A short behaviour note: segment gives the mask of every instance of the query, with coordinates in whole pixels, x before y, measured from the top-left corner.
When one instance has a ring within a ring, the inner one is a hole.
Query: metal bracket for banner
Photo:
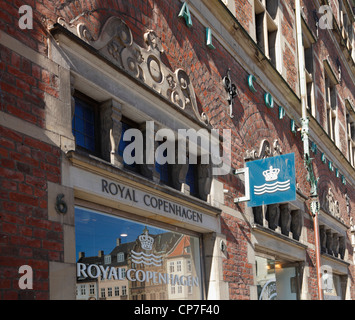
[[[236,198],[234,199],[234,203],[238,203],[250,201],[250,190],[249,173],[249,169],[247,166],[246,168],[235,170],[234,174],[237,175],[244,174],[245,193],[245,196],[243,197]]]

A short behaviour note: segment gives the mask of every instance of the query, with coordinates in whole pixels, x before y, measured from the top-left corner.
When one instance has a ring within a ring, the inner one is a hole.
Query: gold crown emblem
[[[270,165],[270,169],[263,172],[263,174],[265,178],[266,181],[268,182],[277,180],[278,176],[279,172],[280,174],[280,169],[276,168],[276,169],[271,166]]]
[[[141,235],[138,237],[141,244],[142,249],[147,250],[152,250],[153,245],[154,241],[154,239],[148,234],[148,230],[146,227],[143,231],[142,235]]]

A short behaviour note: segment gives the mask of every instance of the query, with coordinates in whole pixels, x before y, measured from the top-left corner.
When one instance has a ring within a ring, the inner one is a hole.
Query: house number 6
[[[58,213],[65,214],[67,213],[67,205],[65,201],[63,200],[64,196],[64,194],[59,194],[56,199],[56,201],[55,208]]]

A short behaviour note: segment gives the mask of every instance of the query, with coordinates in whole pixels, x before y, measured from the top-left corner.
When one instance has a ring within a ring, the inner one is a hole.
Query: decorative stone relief
[[[335,198],[335,197],[331,187],[326,194],[326,191],[323,196],[323,206],[326,211],[339,220],[341,220],[340,213],[339,203]]]
[[[135,43],[131,31],[125,22],[117,17],[110,17],[106,22],[102,28],[100,34],[95,41],[91,35],[86,25],[82,23],[75,27],[66,23],[63,18],[59,18],[58,22],[94,48],[102,55],[114,64],[122,68],[134,77],[179,107],[191,116],[208,125],[208,120],[205,113],[199,114],[194,88],[187,73],[183,69],[178,69],[174,72],[169,69],[161,60],[161,53],[164,52],[161,40],[153,30],[149,30],[144,34],[144,38],[147,48],[143,48]]]
[[[282,149],[278,140],[274,140],[272,144],[266,139],[265,139],[260,143],[259,150],[258,152],[256,149],[248,150],[246,151],[245,156],[245,160],[255,160],[262,159],[270,157],[277,156],[282,154]]]

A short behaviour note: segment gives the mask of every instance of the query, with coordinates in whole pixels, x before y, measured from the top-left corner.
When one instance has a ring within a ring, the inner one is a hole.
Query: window
[[[169,165],[167,162],[164,164],[159,164],[156,160],[155,167],[157,172],[159,173],[160,177],[160,182],[162,182],[164,184],[169,185]],[[165,149],[163,155],[165,158],[167,155],[167,149]],[[162,162],[163,161],[158,161],[160,162]]]
[[[119,287],[117,286],[116,285],[114,291],[115,289],[114,293],[115,291],[115,296],[119,296]]]
[[[90,284],[90,288],[89,286],[90,290],[89,293],[90,291],[90,295],[94,295],[95,293],[95,285],[94,284]]]
[[[302,18],[302,29],[303,49],[305,68],[305,77],[307,97],[306,104],[307,102],[307,108],[312,115],[315,116],[316,107],[315,98],[314,73],[313,56],[313,43],[315,43],[315,40],[304,20]]]
[[[346,116],[347,124],[347,128],[348,148],[348,161],[352,164],[350,165],[355,166],[355,124],[352,117],[351,117],[349,113],[348,112]]]
[[[86,295],[86,285],[81,285],[80,288],[80,292],[82,296],[85,295]]]
[[[335,84],[331,79],[327,72],[326,71],[325,78],[325,89],[326,111],[326,129],[329,136],[335,143],[336,141],[336,130],[337,108],[337,104],[336,91]]]
[[[118,149],[118,153],[122,158],[123,156],[123,154],[126,147],[134,141],[134,140],[133,136],[131,141],[124,141],[123,139],[124,133],[128,130],[132,128],[136,128],[136,124],[135,124],[128,119],[122,119],[122,131],[121,138]],[[129,169],[134,171],[138,171],[138,167],[136,163],[130,164],[128,164],[126,163],[124,158],[123,157],[124,166]],[[135,157],[135,150],[133,150],[132,155],[132,157]]]
[[[164,296],[169,299],[171,292],[171,286],[191,287],[189,297],[187,288],[183,288],[179,298],[184,299],[201,299],[203,286],[201,274],[201,269],[199,236],[180,233],[175,230],[171,231],[142,223],[112,215],[82,208],[75,207],[75,238],[77,257],[77,266],[80,270],[77,279],[78,290],[80,294],[80,284],[85,283],[96,284],[100,299],[120,299],[123,295],[128,300],[135,298],[140,299],[151,298],[152,286],[158,289],[162,294],[155,297]],[[115,260],[113,265],[102,265],[106,256],[115,256],[124,252],[126,260],[118,265]],[[117,245],[117,234],[127,233],[124,243]],[[190,261],[190,272],[185,272],[183,264],[186,259]],[[175,273],[179,269],[179,282],[175,283]],[[187,245],[191,248],[190,252],[183,251]],[[109,254],[102,256],[103,250]],[[175,294],[180,288],[175,288]],[[149,276],[154,273],[154,278]]]
[[[72,130],[76,141],[76,145],[81,148],[95,155],[99,155],[98,130],[98,110],[96,105],[94,101],[87,97],[81,94],[77,93],[74,97],[75,101],[75,109],[74,116],[72,122]]]
[[[198,195],[198,191],[196,179],[197,174],[197,165],[193,164],[190,164],[189,167],[186,177],[186,184],[189,185],[190,189],[190,195],[197,197]]]
[[[123,262],[124,260],[124,254],[125,253],[121,252],[117,254],[117,262]]]
[[[111,255],[105,255],[104,260],[105,264],[111,264]]]
[[[297,264],[271,257],[261,256],[255,256],[256,264],[256,282],[257,286],[258,300],[297,300],[299,297],[299,291],[297,273]]]
[[[222,0],[225,5],[230,11],[234,16],[236,13],[235,4],[235,0]]]
[[[279,44],[278,43],[278,11],[279,5],[278,0],[254,0],[254,5],[255,13],[255,36],[256,42],[265,55],[269,58],[274,65],[279,69],[281,65],[277,65],[277,57]]]
[[[349,99],[346,99],[345,101],[347,113],[346,114],[346,130],[347,134],[348,150],[347,158],[351,165],[355,167],[355,113],[354,108],[351,103]]]

